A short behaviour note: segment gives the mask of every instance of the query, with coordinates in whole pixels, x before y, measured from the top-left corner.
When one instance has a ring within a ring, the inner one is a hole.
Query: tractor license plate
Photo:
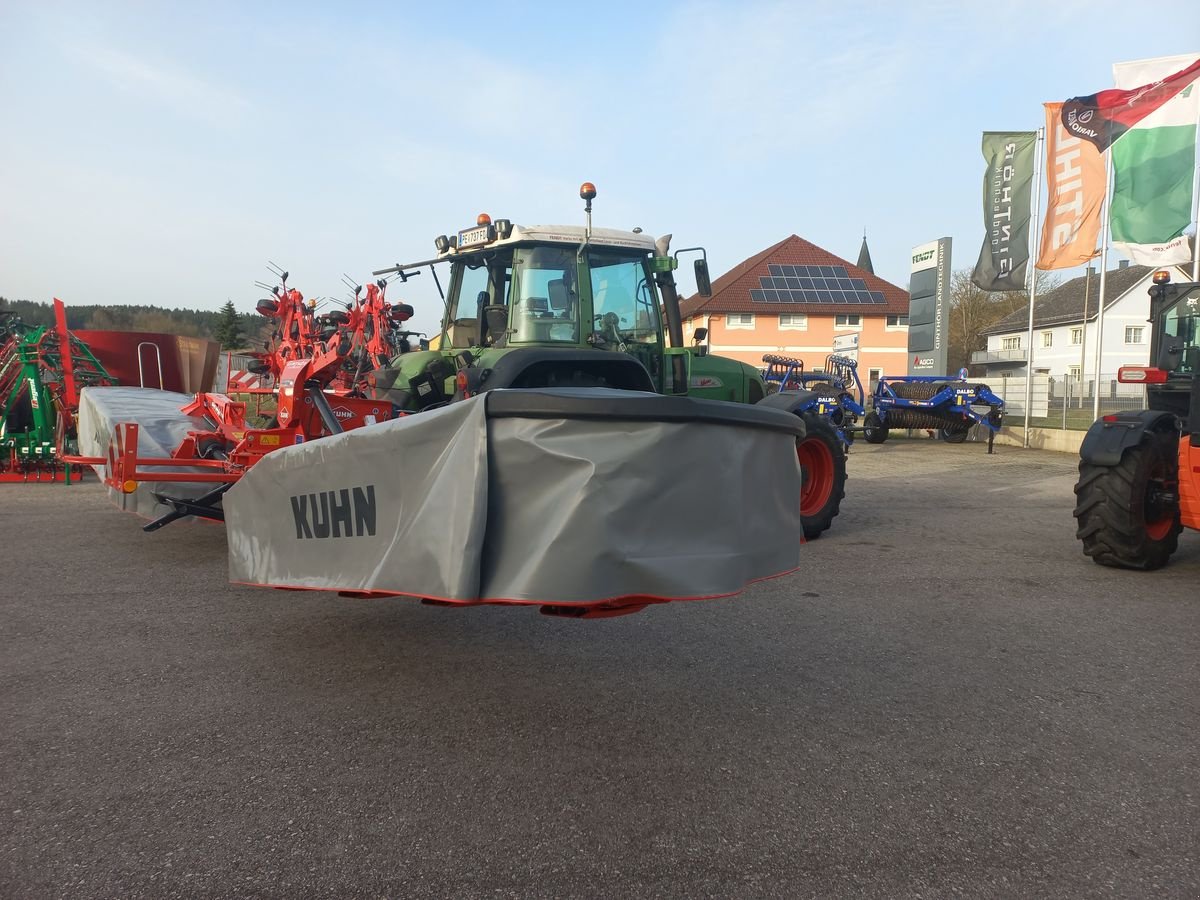
[[[473,228],[463,230],[459,232],[457,245],[460,250],[464,248],[486,243],[491,239],[491,225],[484,225]]]

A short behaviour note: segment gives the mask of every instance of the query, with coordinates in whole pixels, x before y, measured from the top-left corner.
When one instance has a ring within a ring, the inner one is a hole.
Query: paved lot
[[[1188,896],[1200,895],[1199,535],[1186,535],[1171,567],[1153,575],[1104,570],[1084,559],[1072,534],[1072,457],[1005,447],[892,441],[853,450],[849,496],[833,532],[806,547],[802,573],[755,587],[737,599],[656,607],[636,616],[591,622],[555,620],[522,609],[445,609],[227,586],[221,528],[177,526],[146,536],[95,487],[0,487],[0,528],[5,572],[0,601],[0,895],[7,897],[418,896]]]

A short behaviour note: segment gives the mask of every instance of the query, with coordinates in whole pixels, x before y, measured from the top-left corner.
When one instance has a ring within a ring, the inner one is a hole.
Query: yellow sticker
[[[264,446],[280,446],[281,440],[279,435],[262,435],[260,438],[260,444]]]

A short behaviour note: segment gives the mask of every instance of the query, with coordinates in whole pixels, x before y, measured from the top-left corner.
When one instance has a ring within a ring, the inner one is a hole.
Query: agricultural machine
[[[939,376],[881,376],[872,398],[872,409],[864,417],[863,432],[868,443],[879,444],[884,442],[892,429],[925,429],[938,432],[943,440],[952,443],[963,443],[973,425],[982,425],[988,432],[988,454],[992,453],[994,437],[1002,426],[1004,402],[985,385],[968,383],[964,369],[958,379]]]
[[[277,385],[288,362],[335,349],[343,362],[327,386],[327,390],[340,395],[361,394],[367,375],[375,368],[388,365],[393,357],[412,349],[411,338],[419,337],[419,333],[402,329],[401,325],[413,316],[413,308],[406,304],[391,304],[386,300],[387,279],[380,279],[366,286],[366,297],[362,296],[363,286],[346,282],[353,292],[353,300],[340,309],[318,312],[316,301],[306,301],[300,291],[287,286],[288,272],[272,266],[282,283],[273,286],[256,283],[272,292],[271,297],[261,299],[256,306],[259,314],[274,321],[270,339],[248,369],[255,374],[266,376]]]
[[[591,227],[592,185],[583,185],[587,227],[519,225],[481,215],[473,227],[436,239],[437,257],[374,272],[407,280],[427,268],[446,306],[438,349],[410,345],[367,374],[365,396],[340,395],[339,381],[354,353],[354,312],[322,324],[293,289],[281,287],[261,310],[279,320],[280,341],[310,356],[279,361],[277,420],[265,429],[247,427],[245,405],[221,395],[141,400],[114,389],[86,392],[80,419],[87,418],[88,463],[102,468],[108,485],[138,508],[138,495],[153,497],[151,531],[187,515],[226,521],[232,580],[268,586],[342,591],[355,596],[407,595],[445,604],[530,603],[554,614],[588,617],[633,612],[650,603],[736,593],[749,582],[795,569],[801,533],[811,540],[829,528],[844,495],[845,457],[833,427],[797,390],[770,394],[755,368],[684,343],[674,274],[682,251],[669,254],[669,238]],[[412,311],[388,312],[379,282],[362,304],[383,311],[386,323],[400,322]],[[139,451],[139,420],[126,411],[141,403],[146,436],[161,452]],[[698,289],[711,291],[703,250],[693,248]],[[383,329],[362,325],[364,340]],[[445,291],[437,267],[449,267]]]
[[[28,327],[12,311],[0,311],[0,482],[48,481],[69,483],[79,480],[83,470],[73,470],[65,457],[74,452],[79,392],[83,387],[116,384],[88,348],[67,330],[64,306],[56,297],[54,301],[55,326]]]
[[[814,412],[829,420],[846,452],[852,444],[855,427],[860,417],[864,415],[864,390],[857,374],[857,360],[834,354],[827,356],[822,370],[806,371],[802,360],[774,354],[767,354],[762,357],[767,366],[763,376],[770,394],[782,391],[803,391],[811,395],[798,407],[801,412]]]
[[[375,271],[374,275],[412,274],[428,266],[441,292],[436,266],[449,266],[439,350],[408,352],[369,376],[369,396],[388,400],[404,411],[416,412],[500,388],[611,388],[761,405],[795,414],[802,419],[807,433],[796,446],[804,477],[800,501],[804,535],[812,540],[829,528],[840,507],[846,475],[844,454],[832,424],[812,406],[805,392],[787,390],[769,395],[760,372],[745,362],[709,355],[699,332],[694,347],[685,346],[675,275],[681,253],[700,253],[693,263],[699,292],[707,296],[712,290],[703,248],[689,248],[670,254],[670,234],[656,239],[642,233],[592,227],[591,216],[595,187],[585,182],[579,193],[585,204],[587,226],[524,226],[482,214],[474,226],[435,239],[436,258]]]
[[[1200,529],[1200,433],[1190,427],[1200,419],[1200,282],[1171,283],[1171,272],[1163,269],[1154,274],[1150,295],[1151,340],[1149,366],[1124,366],[1118,371],[1119,382],[1146,385],[1148,409],[1104,415],[1091,426],[1080,448],[1079,479],[1075,486],[1077,531],[1085,554],[1101,565],[1146,570],[1162,567],[1176,549],[1182,528]]]

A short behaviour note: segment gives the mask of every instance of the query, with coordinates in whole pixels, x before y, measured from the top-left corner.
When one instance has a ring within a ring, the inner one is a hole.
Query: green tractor
[[[806,390],[769,394],[759,371],[747,363],[707,354],[704,329],[697,329],[694,346],[685,346],[675,275],[681,253],[699,253],[693,264],[699,293],[708,297],[712,290],[703,248],[669,252],[670,235],[656,239],[640,232],[591,227],[591,208],[596,189],[586,182],[580,190],[587,214],[587,226],[525,226],[480,215],[475,226],[435,238],[436,258],[379,270],[375,276],[397,274],[404,281],[428,267],[446,306],[436,349],[413,350],[393,358],[391,366],[376,370],[369,379],[371,395],[414,413],[490,390],[506,388],[603,388],[646,391],[742,403],[760,403],[800,414],[807,430],[796,448],[804,476],[800,501],[805,536],[812,540],[829,528],[841,505],[846,475],[845,456],[832,425],[818,414],[799,411],[809,398]],[[442,263],[450,267],[445,291],[437,272]]]

